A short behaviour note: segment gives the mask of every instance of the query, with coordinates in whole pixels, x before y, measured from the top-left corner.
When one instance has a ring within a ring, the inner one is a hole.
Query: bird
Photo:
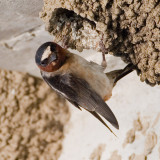
[[[35,61],[40,70],[41,75],[44,81],[55,91],[66,99],[72,104],[79,109],[83,108],[89,112],[100,121],[114,134],[110,128],[101,117],[101,116],[109,122],[113,126],[117,129],[119,129],[119,125],[117,120],[114,114],[105,101],[107,101],[112,95],[112,90],[116,84],[120,79],[128,74],[134,70],[134,66],[132,64],[128,64],[124,69],[116,70],[106,73],[104,73],[104,66],[91,61],[91,63],[82,57],[69,51],[66,47],[63,47],[54,42],[46,42],[40,46],[37,50],[35,57]],[[104,57],[103,59],[103,65],[104,63]]]

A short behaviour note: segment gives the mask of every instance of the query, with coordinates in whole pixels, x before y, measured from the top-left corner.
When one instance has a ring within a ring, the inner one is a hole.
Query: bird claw
[[[102,61],[101,66],[105,69],[107,66],[106,57],[105,59],[105,54],[108,54],[108,50],[105,46],[103,42],[104,37],[102,34],[102,37],[99,43],[100,49],[102,53]]]

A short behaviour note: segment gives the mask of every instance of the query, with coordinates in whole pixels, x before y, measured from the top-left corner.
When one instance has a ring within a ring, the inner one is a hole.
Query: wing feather
[[[80,78],[75,76],[76,75],[70,74],[57,75],[50,77],[46,77],[42,72],[42,76],[47,83],[48,83],[50,87],[58,92],[71,102],[71,103],[77,107],[80,106],[92,113],[96,112],[102,116],[112,124],[115,128],[119,129],[119,126],[116,118],[113,113],[109,107],[103,100],[90,86],[86,81]]]

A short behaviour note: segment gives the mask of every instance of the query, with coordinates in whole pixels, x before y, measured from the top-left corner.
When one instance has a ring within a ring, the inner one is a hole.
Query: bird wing
[[[100,117],[96,116],[95,112],[96,112],[102,116],[112,124],[115,128],[119,129],[119,126],[116,118],[113,113],[109,107],[103,100],[90,86],[87,81],[76,76],[68,73],[60,75],[62,74],[55,75],[51,77],[46,77],[42,72],[42,75],[43,79],[47,82],[50,87],[55,90],[62,95],[67,99],[74,105],[79,108],[79,106],[87,110],[91,113],[102,122],[102,120]]]

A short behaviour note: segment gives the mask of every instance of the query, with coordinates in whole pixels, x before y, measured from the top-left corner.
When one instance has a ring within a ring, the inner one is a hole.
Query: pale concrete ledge
[[[15,0],[17,1],[11,0],[0,0],[0,41],[9,39],[19,35],[32,29],[40,25],[42,25],[42,21],[39,19],[38,15],[43,5],[43,1],[35,0],[30,1],[22,0]]]

